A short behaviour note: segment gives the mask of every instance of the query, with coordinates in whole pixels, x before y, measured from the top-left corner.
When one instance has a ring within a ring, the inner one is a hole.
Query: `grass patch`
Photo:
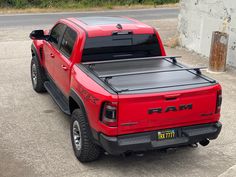
[[[180,1],[178,0],[0,0],[0,8],[4,9],[8,9],[12,8],[17,9],[27,9],[34,8],[43,9],[47,8],[64,9],[74,9],[93,8],[103,8],[112,9],[116,6],[123,6],[144,5],[150,5],[155,6],[159,5],[168,4],[178,3]]]
[[[179,37],[180,36],[176,35],[172,37],[167,39],[164,43],[165,46],[172,48],[177,48],[175,47],[180,46]]]

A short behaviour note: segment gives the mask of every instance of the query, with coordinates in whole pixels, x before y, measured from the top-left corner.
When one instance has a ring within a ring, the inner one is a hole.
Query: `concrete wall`
[[[179,23],[178,28],[180,35],[180,41],[181,45],[189,49],[208,57],[210,52],[211,40],[213,31],[221,31],[225,32],[229,34],[229,43],[228,50],[227,63],[233,66],[236,66],[236,0],[181,0],[180,5],[181,8],[179,18]]]

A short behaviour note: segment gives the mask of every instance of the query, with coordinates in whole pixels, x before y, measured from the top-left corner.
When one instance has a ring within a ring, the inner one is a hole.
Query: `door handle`
[[[181,94],[174,94],[170,95],[166,95],[164,96],[166,100],[173,100],[177,99],[180,95]]]
[[[65,66],[63,65],[62,65],[61,64],[62,69],[66,71],[69,69]]]
[[[55,57],[52,53],[50,54],[51,58],[55,58]]]

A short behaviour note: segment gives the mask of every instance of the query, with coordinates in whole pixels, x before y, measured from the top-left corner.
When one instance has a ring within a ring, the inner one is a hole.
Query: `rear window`
[[[82,62],[95,61],[112,60],[119,59],[123,59],[143,57],[160,56],[161,56],[161,52],[160,48],[159,43],[155,34],[142,34],[138,35],[129,34],[125,35],[114,35],[110,36],[100,37],[87,38],[86,40],[82,58]]]

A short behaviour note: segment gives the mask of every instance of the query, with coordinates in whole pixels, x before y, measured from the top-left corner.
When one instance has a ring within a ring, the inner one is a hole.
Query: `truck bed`
[[[132,60],[128,60],[109,62],[99,62],[84,64],[87,70],[96,76],[101,81],[117,93],[127,94],[130,93],[138,93],[157,92],[177,90],[187,89],[194,88],[211,85],[215,83],[215,81],[202,75],[199,68],[191,69],[187,68],[183,65],[177,62],[175,58],[167,57],[152,57],[152,58]]]

